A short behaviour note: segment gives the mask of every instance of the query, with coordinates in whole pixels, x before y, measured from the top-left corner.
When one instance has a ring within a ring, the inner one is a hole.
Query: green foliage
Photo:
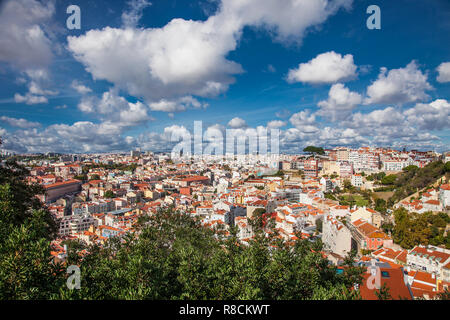
[[[386,175],[386,173],[384,172],[380,172],[378,173],[374,173],[366,177],[366,180],[371,181],[381,181]]]
[[[324,193],[324,197],[327,199],[334,200],[336,201],[337,200],[335,196],[331,193]]]
[[[436,245],[445,245],[448,249],[450,246],[450,238],[448,235],[444,237],[445,229],[450,220],[450,219],[446,213],[433,214],[432,212],[427,212],[422,214],[412,213],[408,213],[403,207],[394,211],[395,225],[393,229],[393,238],[395,242],[408,249],[420,244],[425,245],[429,244]]]
[[[397,175],[393,174],[389,174],[391,175],[384,176],[381,180],[381,183],[384,185],[393,185],[397,178]]]
[[[391,198],[391,203],[394,203],[426,187],[434,182],[445,174],[445,166],[442,161],[436,161],[427,165],[423,168],[415,169],[411,170],[407,170],[399,174],[396,179],[394,185],[396,189],[395,193]]]
[[[384,232],[388,234],[393,232],[394,228],[394,225],[391,223],[383,223],[381,226],[381,228]]]
[[[323,229],[323,220],[321,219],[316,219],[315,223],[316,225],[316,230],[321,233]]]
[[[388,288],[384,282],[383,284],[379,290],[375,291],[375,294],[379,300],[391,300],[392,298],[389,287]]]
[[[284,171],[282,170],[278,170],[277,173],[276,172],[274,176],[281,177],[285,176],[284,175]]]
[[[306,152],[314,154],[324,155],[325,153],[324,149],[322,147],[308,146],[304,148],[303,151]]]
[[[86,174],[83,174],[75,176],[74,175],[74,179],[82,181],[87,181],[88,179],[88,178]]]
[[[367,255],[371,254],[374,250],[365,249],[361,249],[360,251],[362,255]]]
[[[90,253],[82,260],[70,261],[70,264],[79,263],[82,273],[81,290],[74,292],[72,298],[97,299],[294,299],[347,299],[352,297],[350,288],[354,283],[348,279],[356,279],[358,272],[351,266],[347,272],[352,278],[337,274],[335,267],[331,266],[322,256],[320,242],[298,241],[292,246],[276,237],[266,237],[259,227],[255,239],[251,240],[249,246],[243,245],[233,235],[229,238],[214,236],[215,232],[201,226],[199,222],[186,214],[166,210],[151,216],[141,229],[139,237],[130,234],[123,242],[112,240],[105,248],[95,247],[88,248]]]
[[[418,167],[414,165],[410,165],[402,169],[403,171],[408,172],[415,172],[420,169],[418,168],[420,167]]]
[[[266,209],[262,208],[258,208],[253,211],[253,216],[260,216],[264,214],[265,212],[266,214]]]
[[[246,181],[250,180],[255,179],[255,176],[252,174],[248,176],[245,180]]]
[[[100,176],[98,174],[95,174],[91,175],[90,181],[91,179],[91,181],[94,180],[100,180]]]
[[[370,201],[360,194],[355,192],[350,193],[352,194],[341,196],[339,198],[339,203],[340,205],[353,206],[355,205],[359,207],[368,206],[370,202]]]
[[[14,163],[10,163],[0,168],[1,173],[0,196],[0,299],[41,299],[48,298],[57,291],[63,281],[59,267],[51,262],[50,247],[50,240],[54,234],[56,226],[49,211],[44,210],[35,195],[43,192],[40,186],[28,185],[25,180],[27,172],[24,168]]]
[[[42,186],[34,184],[28,184],[26,178],[29,174],[28,170],[14,162],[7,162],[4,166],[0,165],[0,184],[2,197],[0,207],[0,223],[18,227],[27,222],[32,222],[36,220],[36,211],[42,209],[42,205],[40,201],[36,196],[45,192]],[[56,225],[52,218],[50,213],[46,212],[46,214],[41,216],[42,220],[43,233],[47,238],[51,238],[56,231]]]
[[[344,180],[343,187],[344,185],[344,190],[352,190],[354,188],[351,183],[350,180]]]
[[[392,191],[396,189],[395,186],[388,186],[384,187],[381,187],[373,189],[374,192],[388,192]]]
[[[447,289],[445,289],[445,291],[438,294],[437,297],[438,300],[450,300],[450,291]]]
[[[444,166],[445,173],[446,172],[450,172],[450,161],[447,161]]]
[[[28,186],[14,170],[4,170],[2,178],[5,182],[0,187],[0,299],[353,299],[357,297],[351,289],[355,283],[361,283],[363,271],[353,265],[350,258],[343,274],[337,274],[336,269],[322,255],[322,245],[320,241],[312,242],[305,240],[287,242],[279,238],[276,230],[267,237],[262,227],[270,228],[274,226],[273,218],[260,210],[250,222],[256,234],[247,246],[236,239],[236,228],[231,228],[229,237],[222,229],[212,230],[201,225],[200,221],[185,213],[175,211],[171,208],[140,219],[136,232],[127,234],[122,238],[112,238],[102,246],[96,244],[86,247],[78,241],[67,241],[68,257],[64,265],[54,263],[51,256],[49,219],[51,215],[34,203],[33,186]],[[81,289],[73,290],[67,289],[65,269],[66,265],[79,265],[81,272]],[[18,190],[24,191],[30,198],[23,197],[23,212],[18,209]],[[84,256],[78,253],[86,248]]]
[[[387,211],[387,204],[385,200],[380,198],[377,198],[375,201],[375,210],[381,213],[386,213]]]
[[[116,196],[112,190],[108,190],[104,193],[104,197],[107,198],[114,198]]]
[[[264,177],[284,177],[284,173],[285,174],[283,170],[279,170],[274,174],[268,175],[264,175]]]

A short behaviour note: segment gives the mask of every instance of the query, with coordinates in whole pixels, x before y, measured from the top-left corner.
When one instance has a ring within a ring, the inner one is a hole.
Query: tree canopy
[[[303,151],[306,152],[314,154],[324,155],[325,153],[324,149],[322,147],[308,146],[304,148]]]
[[[48,299],[55,295],[62,284],[61,270],[56,264],[52,263],[50,240],[55,236],[56,226],[50,213],[42,208],[41,202],[34,196],[44,192],[39,185],[30,185],[25,181],[29,171],[13,162],[9,162],[4,165],[0,165],[0,299]]]
[[[432,212],[428,212],[421,214],[407,212],[403,207],[394,211],[395,225],[392,229],[393,238],[394,242],[407,249],[410,249],[419,244],[425,245],[429,244],[434,245],[444,245],[448,248],[450,248],[450,234],[444,237],[445,229],[450,220],[448,214],[442,212],[434,215]]]
[[[231,228],[227,237],[222,229],[212,230],[202,225],[200,221],[185,213],[168,208],[150,216],[142,216],[135,230],[122,238],[112,238],[103,246],[96,244],[87,246],[80,242],[68,242],[68,256],[65,262],[53,262],[50,241],[54,236],[54,226],[51,214],[35,201],[35,193],[42,191],[26,182],[27,171],[16,165],[2,166],[2,182],[0,192],[0,299],[352,299],[358,296],[351,288],[360,278],[362,271],[352,265],[353,260],[349,260],[348,266],[343,274],[338,274],[333,266],[323,257],[321,241],[311,242],[307,240],[288,242],[278,237],[276,231],[267,236],[262,230],[273,224],[273,217],[260,213],[250,222],[257,235],[246,245],[236,237],[236,227]],[[81,273],[81,286],[79,290],[66,288],[67,275],[66,270],[69,265],[79,265]]]

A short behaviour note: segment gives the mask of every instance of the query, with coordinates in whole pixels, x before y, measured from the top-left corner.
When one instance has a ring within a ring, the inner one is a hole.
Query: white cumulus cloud
[[[427,75],[421,72],[415,61],[411,61],[405,68],[393,69],[389,71],[385,67],[381,68],[380,73],[377,80],[372,83],[367,89],[367,97],[364,102],[368,104],[381,103],[403,104],[404,103],[421,101],[425,100],[429,97],[425,91],[433,89],[427,80]]]
[[[229,127],[237,129],[238,128],[245,128],[247,125],[245,120],[241,118],[237,117],[236,117],[232,119],[228,122],[228,125]]]
[[[344,56],[333,51],[320,54],[316,57],[308,62],[299,64],[298,68],[290,69],[287,78],[288,82],[300,82],[316,84],[332,83],[349,80],[356,77],[356,73],[357,67],[354,63],[352,54],[348,54]]]
[[[28,128],[32,128],[39,127],[42,125],[38,122],[32,122],[22,118],[18,119],[19,118],[14,118],[5,116],[1,116],[3,117],[0,117],[0,120],[9,124],[10,126],[24,129]]]
[[[355,92],[351,91],[342,84],[338,83],[333,85],[330,89],[328,99],[319,102],[318,105],[321,109],[316,113],[319,115],[327,118],[333,121],[341,120],[345,119],[349,116],[351,112],[357,105],[361,103],[362,99],[361,95]]]
[[[44,3],[34,0],[13,0],[1,2],[0,19],[0,61],[10,63],[21,70],[47,67],[51,61],[52,55],[51,41],[42,26],[53,16],[55,9],[53,1],[47,1]]]
[[[204,21],[174,19],[162,28],[132,28],[133,22],[127,28],[113,28],[107,27],[100,30],[91,30],[81,36],[68,36],[68,48],[77,60],[82,63],[95,79],[107,80],[132,95],[143,99],[149,104],[165,99],[169,101],[187,96],[209,97],[224,93],[235,80],[233,76],[243,71],[239,64],[227,58],[228,54],[235,49],[245,26],[261,27],[269,30],[279,39],[292,37],[300,41],[309,27],[317,26],[341,8],[350,8],[352,0],[249,0],[245,1],[223,0],[217,12]]]
[[[439,74],[436,80],[439,82],[443,83],[446,82],[450,82],[450,62],[442,62],[437,68],[437,70]]]

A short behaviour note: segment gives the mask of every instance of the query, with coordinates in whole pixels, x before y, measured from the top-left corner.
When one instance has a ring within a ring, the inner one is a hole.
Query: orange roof
[[[87,182],[89,183],[87,184],[97,184],[102,182],[102,180],[92,180]]]
[[[46,185],[44,187],[45,189],[49,189],[58,187],[66,185],[69,185],[77,183],[82,183],[78,180],[72,179],[73,180],[69,180],[61,182],[57,182],[52,184]]]
[[[427,295],[431,298],[434,298],[437,294],[437,292],[434,292],[430,290],[426,290],[414,287],[414,289],[412,286],[411,290],[413,294],[413,296],[417,298],[420,297],[424,297],[422,296]]]
[[[414,279],[414,281],[418,280],[419,281],[427,283],[432,286],[435,286],[436,284],[436,279],[434,279],[432,278],[432,274],[421,271],[418,271]]]
[[[182,181],[189,182],[198,181],[209,180],[209,178],[205,176],[189,176],[191,177],[187,177],[183,179],[182,180]]]
[[[386,272],[389,274],[389,277],[381,277],[381,285],[385,284],[385,286],[389,288],[389,292],[393,300],[400,299],[405,299],[412,300],[411,295],[407,287],[404,282],[403,275],[403,271],[399,268],[394,269],[380,268],[381,273]],[[367,280],[371,273],[364,273],[364,279],[360,287],[360,291],[361,297],[365,300],[379,300],[375,293],[377,289],[369,289],[367,286]]]
[[[420,253],[421,255],[422,256],[426,254],[428,255],[428,259],[429,258],[434,256],[436,260],[436,258],[441,258],[440,261],[440,263],[444,263],[450,256],[450,254],[445,253],[443,252],[432,250],[428,250],[425,248],[416,246],[408,253],[411,254],[415,254]]]

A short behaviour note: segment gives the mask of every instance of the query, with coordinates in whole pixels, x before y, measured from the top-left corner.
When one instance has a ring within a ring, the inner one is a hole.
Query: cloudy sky
[[[204,132],[224,131],[227,127],[242,130],[243,134],[273,128],[280,128],[280,150],[289,153],[300,152],[305,145],[334,146],[392,146],[442,151],[450,149],[450,2],[446,0],[353,1],[349,0],[189,0],[75,1],[14,0],[0,2],[0,134],[4,141],[3,148],[17,152],[95,152],[126,151],[137,147],[154,151],[170,150],[172,133],[179,136],[191,132],[195,121],[202,120]],[[81,30],[70,30],[66,27],[67,7],[75,3],[81,8]],[[381,30],[368,30],[366,7],[376,3],[381,9]]]

